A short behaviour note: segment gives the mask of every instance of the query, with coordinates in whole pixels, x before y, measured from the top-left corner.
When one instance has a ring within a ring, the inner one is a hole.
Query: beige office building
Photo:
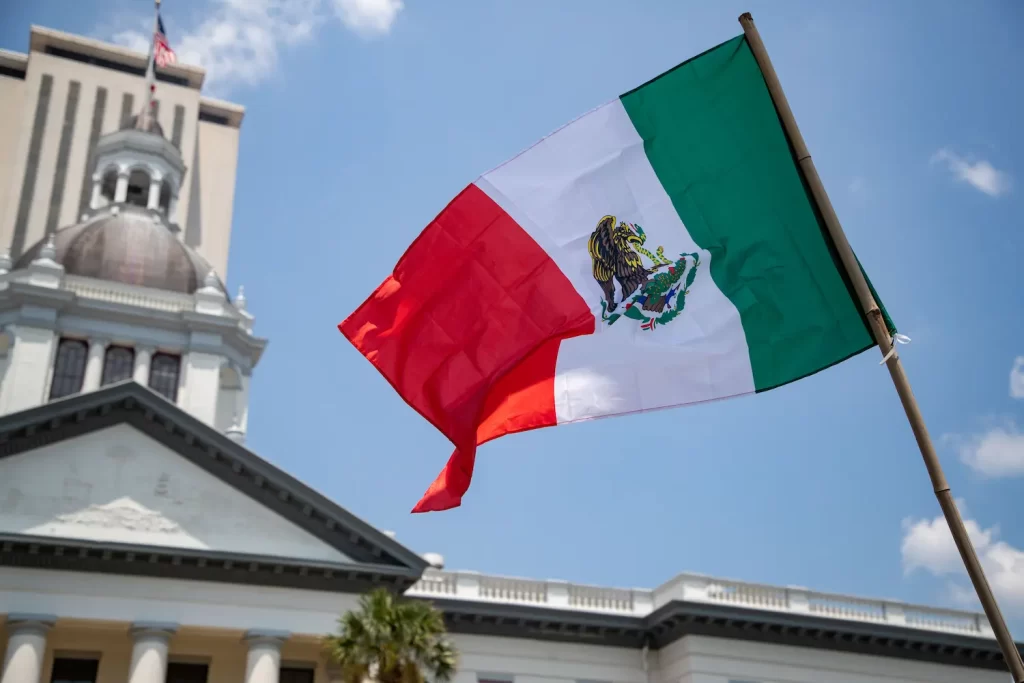
[[[127,126],[143,106],[146,56],[99,42],[33,26],[28,56],[0,50],[0,141],[0,244],[8,246],[14,259],[49,232],[78,222],[90,207],[94,186],[102,180],[91,156],[99,138]],[[183,242],[201,254],[222,278],[226,277],[242,107],[201,96],[204,71],[184,64],[158,70],[155,114],[163,135],[181,155],[186,170],[181,186],[169,186],[170,222],[181,227]]]

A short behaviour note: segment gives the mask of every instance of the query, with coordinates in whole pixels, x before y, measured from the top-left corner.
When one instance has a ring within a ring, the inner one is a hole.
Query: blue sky
[[[735,17],[752,10],[845,230],[900,328],[914,340],[900,350],[953,487],[1019,640],[1024,635],[1024,370],[1023,270],[1024,140],[1019,128],[1024,90],[1013,85],[1024,63],[1024,43],[1015,40],[1024,12],[1016,0],[955,3],[571,0],[444,0],[164,1],[164,22],[179,55],[208,66],[211,93],[245,104],[229,280],[232,289],[243,283],[259,332],[272,340],[253,381],[249,443],[254,450],[419,551],[440,551],[452,568],[626,586],[653,586],[684,570],[749,580],[947,605],[971,605],[970,593],[895,393],[875,351],[770,394],[659,413],[599,421],[507,437],[482,448],[473,486],[461,509],[427,516],[407,513],[450,454],[450,444],[406,405],[334,327],[372,291],[425,224],[469,181],[570,119],[741,31]],[[2,9],[0,47],[25,50],[30,22],[133,44],[151,15],[148,1],[45,1]]]

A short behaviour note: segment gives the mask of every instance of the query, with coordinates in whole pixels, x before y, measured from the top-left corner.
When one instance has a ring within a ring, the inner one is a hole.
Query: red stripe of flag
[[[476,185],[467,186],[423,231],[398,262],[392,275],[338,328],[381,373],[405,400],[455,445],[455,453],[412,512],[438,511],[458,506],[471,481],[477,445],[504,434],[555,424],[553,381],[559,340],[594,332],[594,318],[587,305],[555,263],[525,231]]]

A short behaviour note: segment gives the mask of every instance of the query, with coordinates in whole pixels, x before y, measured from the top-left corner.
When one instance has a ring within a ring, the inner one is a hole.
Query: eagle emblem
[[[685,298],[695,278],[699,261],[699,253],[681,254],[675,260],[665,257],[663,247],[657,247],[653,253],[645,248],[647,236],[641,225],[619,221],[615,216],[607,215],[600,219],[588,242],[588,250],[591,258],[593,275],[603,294],[601,305],[603,322],[611,325],[624,316],[640,322],[641,330],[650,331],[671,321],[681,313],[685,305]],[[616,283],[618,283],[619,297],[616,301]],[[616,312],[621,305],[622,311]]]

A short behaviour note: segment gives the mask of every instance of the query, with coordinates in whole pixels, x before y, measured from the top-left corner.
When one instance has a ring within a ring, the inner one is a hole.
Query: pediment
[[[119,424],[0,460],[0,532],[137,545],[170,547],[350,564],[352,559],[128,424]]]
[[[293,478],[149,390],[130,381],[0,418],[0,537],[107,545],[116,553],[133,549],[166,549],[193,557],[273,559],[287,564],[344,568],[347,573],[365,568],[372,576],[392,576],[400,583],[418,578],[426,564],[422,558]]]

